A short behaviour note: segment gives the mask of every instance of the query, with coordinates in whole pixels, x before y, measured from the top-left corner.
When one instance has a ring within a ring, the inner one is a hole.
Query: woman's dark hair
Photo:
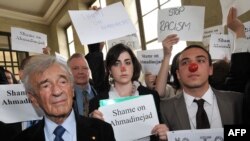
[[[0,84],[8,84],[8,82],[7,77],[6,77],[4,68],[1,66],[0,67]]]
[[[108,75],[106,76],[109,76],[109,71],[113,65],[115,65],[116,62],[121,53],[126,52],[128,52],[131,57],[134,69],[133,75],[132,77],[132,81],[138,80],[140,76],[141,69],[141,65],[133,52],[129,47],[121,43],[119,44],[117,44],[110,48],[108,52],[107,51],[106,60],[106,71]]]
[[[13,80],[13,84],[18,84],[18,82],[13,73],[6,69],[4,71],[10,74],[11,74],[12,80]]]
[[[172,86],[176,89],[180,89],[181,87],[179,81],[177,77],[176,71],[178,68],[178,61],[179,55],[182,53],[180,52],[176,54],[173,59],[172,62],[170,70],[170,74],[173,78]]]

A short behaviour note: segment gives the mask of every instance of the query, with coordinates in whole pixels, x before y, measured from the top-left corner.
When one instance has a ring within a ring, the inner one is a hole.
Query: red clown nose
[[[125,71],[126,70],[125,66],[121,66],[121,71]]]
[[[195,63],[191,63],[189,66],[189,70],[190,72],[194,72],[198,70],[198,65]]]

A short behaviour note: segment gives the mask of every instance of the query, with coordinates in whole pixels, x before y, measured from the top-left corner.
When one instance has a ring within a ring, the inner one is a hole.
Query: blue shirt
[[[84,90],[82,87],[81,87],[77,85],[74,86],[76,100],[78,111],[80,115],[83,115],[84,108],[83,104],[84,106],[84,100],[83,91],[87,91],[88,93],[87,97],[89,102],[89,100],[90,100],[95,96],[93,91],[89,83]]]
[[[76,141],[77,136],[76,133],[76,124],[75,115],[73,111],[74,110],[72,110],[68,118],[61,124],[65,129],[66,130],[63,135],[62,137],[64,140],[65,141]],[[58,125],[49,119],[45,116],[45,128],[44,126],[45,140],[48,141],[54,141],[55,135],[53,133],[55,129]]]

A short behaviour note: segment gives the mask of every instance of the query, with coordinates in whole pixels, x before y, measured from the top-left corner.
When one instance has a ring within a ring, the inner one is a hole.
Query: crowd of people
[[[13,135],[13,125],[7,124],[0,122],[0,132],[5,140],[48,141],[54,140],[61,141],[91,140],[106,141],[111,141],[116,140],[112,126],[108,123],[104,121],[103,113],[98,109],[100,105],[99,101],[105,99],[113,99],[130,96],[152,95],[155,105],[158,117],[159,123],[152,128],[151,135],[140,140],[148,141],[167,140],[167,131],[171,131],[187,129],[221,128],[225,125],[242,124],[249,124],[250,110],[249,105],[250,79],[249,81],[250,69],[249,61],[244,60],[250,60],[250,48],[246,37],[243,23],[237,18],[236,9],[232,7],[228,14],[227,23],[227,27],[233,31],[236,36],[234,48],[230,62],[226,61],[222,62],[217,66],[215,65],[219,62],[213,63],[210,53],[203,47],[198,45],[191,45],[186,48],[175,56],[170,67],[170,58],[172,54],[173,46],[179,42],[179,37],[175,34],[168,35],[162,43],[164,57],[157,77],[151,74],[145,74],[146,87],[139,80],[141,72],[141,65],[131,48],[123,44],[116,44],[108,50],[105,61],[102,53],[103,43],[98,43],[89,45],[89,53],[85,56],[80,53],[75,53],[68,59],[67,63],[63,63],[57,60],[55,56],[49,55],[51,50],[44,50],[44,55],[35,55],[24,60],[20,68],[20,74],[21,82],[17,81],[11,72],[1,67],[1,84],[14,84],[23,83],[28,96],[34,106],[41,108],[45,113],[44,118],[25,130],[18,129]],[[201,113],[206,120],[201,122],[198,113]],[[220,66],[224,66],[223,71],[219,70]],[[169,77],[172,77],[173,81],[171,83]]]

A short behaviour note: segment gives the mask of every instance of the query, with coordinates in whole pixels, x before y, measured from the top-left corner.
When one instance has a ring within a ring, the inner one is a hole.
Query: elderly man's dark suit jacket
[[[112,128],[111,125],[105,122],[98,119],[93,118],[89,118],[80,116],[76,116],[76,124],[77,126],[76,131],[77,137],[77,141],[115,141],[114,133]],[[40,122],[33,126],[23,131],[20,135],[16,137],[13,141],[45,141],[44,126],[44,120],[41,120]]]
[[[170,99],[161,102],[160,109],[161,107],[161,113],[163,117],[163,120],[167,125],[171,131],[174,130],[178,130],[191,129],[190,123],[186,106],[184,98],[183,93]],[[241,124],[242,122],[242,108],[243,94],[241,93],[228,91],[228,92],[224,91],[220,91],[213,89],[213,91],[216,97],[220,114],[222,120],[222,124],[224,125]]]

